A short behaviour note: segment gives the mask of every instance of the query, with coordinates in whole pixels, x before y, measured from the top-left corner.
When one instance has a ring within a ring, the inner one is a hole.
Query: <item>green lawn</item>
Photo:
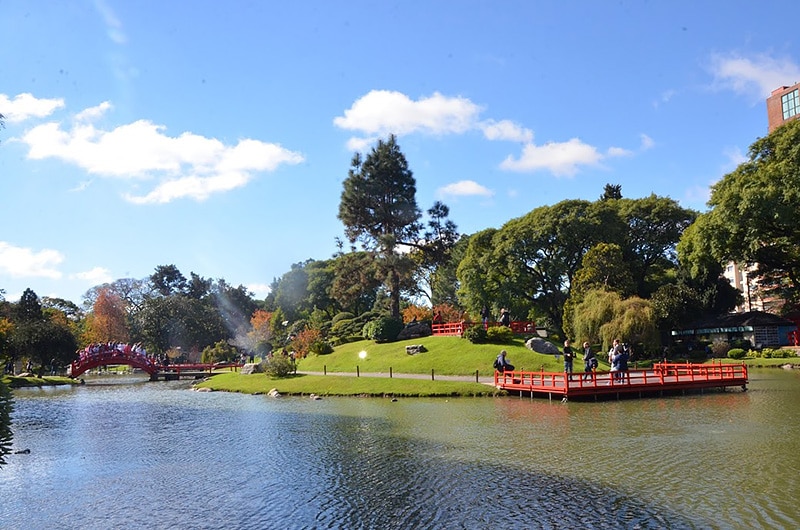
[[[1,381],[9,387],[13,388],[43,386],[68,385],[77,384],[81,382],[67,377],[57,376],[31,377],[3,376]]]
[[[423,379],[392,378],[384,377],[355,377],[331,375],[300,375],[277,379],[269,378],[263,373],[247,375],[236,373],[221,373],[195,385],[196,388],[207,388],[218,390],[251,394],[266,394],[274,388],[281,394],[292,395],[346,396],[436,397],[449,396],[490,396],[504,394],[491,386],[472,382],[435,381]]]
[[[555,359],[554,355],[543,355],[527,349],[520,338],[509,344],[473,344],[467,340],[457,337],[431,337],[381,344],[370,341],[361,341],[338,346],[332,354],[318,356],[312,355],[298,361],[298,370],[306,372],[337,372],[354,373],[358,370],[362,373],[388,373],[390,369],[395,373],[430,374],[432,369],[438,375],[474,375],[476,371],[482,376],[491,376],[493,372],[492,363],[502,348],[507,351],[509,360],[517,370],[534,371],[563,371],[563,361]],[[414,355],[408,355],[405,349],[406,345],[422,344],[428,351]],[[582,362],[576,359],[575,370],[582,371]],[[607,368],[601,362],[600,370]]]

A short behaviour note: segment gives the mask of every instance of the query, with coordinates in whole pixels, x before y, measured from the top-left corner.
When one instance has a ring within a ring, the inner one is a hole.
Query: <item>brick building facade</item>
[[[770,133],[786,121],[800,116],[800,82],[792,86],[783,86],[773,90],[771,94],[767,99],[768,131]]]

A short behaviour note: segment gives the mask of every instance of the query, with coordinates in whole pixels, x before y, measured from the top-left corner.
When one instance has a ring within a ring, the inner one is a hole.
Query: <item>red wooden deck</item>
[[[570,398],[575,397],[586,398],[591,397],[595,398],[631,394],[640,396],[669,392],[738,386],[745,390],[748,383],[747,367],[743,364],[723,364],[657,363],[650,369],[634,369],[623,373],[597,372],[587,375],[582,372],[573,372],[571,379],[565,373],[540,371],[536,372],[515,371],[511,372],[494,372],[494,383],[497,388],[509,391],[552,397]],[[616,379],[613,375],[621,375],[621,379]]]

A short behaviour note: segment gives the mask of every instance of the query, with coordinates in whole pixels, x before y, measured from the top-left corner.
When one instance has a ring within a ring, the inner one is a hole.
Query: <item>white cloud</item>
[[[711,182],[707,187],[699,186],[694,186],[687,189],[684,194],[684,201],[690,205],[705,205],[710,198],[711,190],[711,186],[715,183]]]
[[[65,107],[63,99],[40,99],[35,97],[29,93],[22,93],[10,100],[6,94],[0,94],[0,114],[4,115],[6,120],[10,123],[16,123],[21,122],[33,117],[39,118],[47,116],[51,114],[57,109]]]
[[[102,17],[106,25],[106,30],[110,39],[117,44],[125,44],[127,41],[127,37],[123,30],[122,24],[113,9],[112,10],[104,0],[95,0],[94,5],[95,7]]]
[[[661,93],[656,101],[653,102],[653,108],[659,108],[662,104],[667,103],[675,96],[677,92],[673,89],[668,89]]]
[[[509,120],[503,120],[496,122],[490,120],[482,125],[484,136],[490,140],[504,140],[521,142],[530,144],[533,140],[533,131],[522,127]]]
[[[476,119],[481,109],[467,98],[459,97],[448,97],[436,92],[432,96],[415,101],[400,92],[384,90],[373,90],[359,99],[339,117],[334,118],[334,125],[342,129],[360,132],[371,137],[392,134],[401,136],[417,132],[440,135],[465,132],[476,127]]]
[[[501,169],[519,172],[534,172],[540,170],[548,170],[558,176],[572,176],[577,173],[579,166],[598,165],[603,157],[595,147],[584,143],[575,137],[567,142],[556,143],[552,142],[539,146],[532,144],[525,145],[519,159],[514,159],[511,155],[500,164]]]
[[[718,88],[728,89],[741,94],[754,96],[754,98],[763,99],[769,96],[773,90],[784,85],[790,85],[800,80],[800,67],[790,59],[778,59],[762,54],[751,57],[745,57],[734,54],[712,56],[710,69],[715,78],[714,85]]]
[[[523,142],[523,151],[519,159],[509,156],[499,165],[502,169],[521,172],[548,170],[557,175],[574,175],[580,166],[596,165],[606,157],[627,156],[633,153],[622,148],[612,147],[603,155],[593,146],[584,143],[577,139],[538,146],[533,143],[534,132],[510,120],[478,120],[482,108],[466,98],[444,96],[436,91],[432,96],[415,101],[399,91],[373,90],[357,100],[342,116],[334,118],[334,124],[339,128],[362,132],[361,136],[348,139],[348,148],[357,151],[363,151],[379,137],[390,133],[398,135],[417,133],[438,135],[449,134],[461,134],[479,129],[487,140]],[[440,193],[459,194],[462,183],[457,183],[453,189],[443,188]],[[490,190],[483,189],[475,194],[491,194]]]
[[[14,278],[39,277],[54,279],[60,279],[63,275],[57,268],[65,258],[60,252],[50,249],[35,251],[33,249],[14,246],[9,243],[0,241],[0,274],[6,274]]]
[[[737,147],[730,148],[723,149],[723,154],[727,160],[727,162],[722,169],[726,172],[732,171],[741,164],[748,161],[749,159],[746,155],[742,153],[741,149]]]
[[[642,133],[640,136],[641,143],[640,146],[640,150],[644,151],[650,149],[655,146],[654,140],[646,134]]]
[[[109,270],[102,267],[95,267],[90,270],[70,275],[70,278],[85,281],[93,286],[112,282],[114,279]]]
[[[265,298],[271,291],[269,284],[259,283],[254,283],[252,284],[248,284],[245,286],[248,291],[252,292],[256,299],[261,299]]]
[[[368,151],[372,145],[376,144],[379,138],[378,135],[374,137],[365,137],[361,138],[355,137],[350,138],[347,142],[347,148],[352,151],[363,152]]]
[[[23,136],[22,141],[29,145],[29,159],[57,158],[73,164],[94,175],[127,179],[156,180],[155,189],[141,197],[126,195],[134,203],[162,203],[185,197],[202,200],[215,193],[228,191],[245,185],[254,178],[256,172],[273,171],[283,164],[297,164],[304,160],[302,155],[274,144],[251,139],[240,140],[236,145],[229,146],[214,138],[208,138],[186,132],[174,138],[164,134],[165,128],[143,119],[108,131],[99,129],[87,121],[98,117],[111,106],[105,103],[79,113],[77,122],[68,130],[62,129],[61,124],[53,122],[34,127]]]
[[[607,156],[612,157],[631,156],[633,153],[629,150],[622,148],[613,146],[608,148],[607,152]]]
[[[249,174],[241,172],[230,172],[226,174],[221,174],[210,177],[189,176],[172,180],[164,181],[149,193],[143,196],[137,196],[130,194],[125,195],[126,200],[135,204],[151,204],[156,203],[160,204],[167,203],[180,198],[192,198],[198,201],[202,201],[216,193],[225,192],[246,185],[250,178]]]
[[[481,185],[471,180],[465,180],[450,184],[449,184],[437,190],[437,196],[481,196],[490,197],[494,195],[492,191]]]
[[[85,122],[83,121],[91,122],[101,117],[109,110],[113,108],[110,102],[106,101],[99,105],[85,109],[77,114],[74,119],[78,122]]]

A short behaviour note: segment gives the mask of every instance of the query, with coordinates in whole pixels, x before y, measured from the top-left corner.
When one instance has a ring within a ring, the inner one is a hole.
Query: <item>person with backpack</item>
[[[506,350],[501,350],[500,354],[497,357],[494,362],[494,369],[500,372],[513,371],[515,367],[509,362],[507,358],[507,354]]]

